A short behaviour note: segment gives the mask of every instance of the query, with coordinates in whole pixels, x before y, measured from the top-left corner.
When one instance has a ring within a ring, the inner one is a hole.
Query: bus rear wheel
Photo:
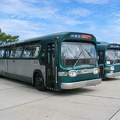
[[[40,73],[37,73],[35,77],[35,85],[37,89],[41,91],[45,91],[46,89],[44,85],[44,80],[42,76],[41,77]]]

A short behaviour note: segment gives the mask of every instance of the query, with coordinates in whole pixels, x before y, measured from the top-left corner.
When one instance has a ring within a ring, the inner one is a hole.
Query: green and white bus
[[[97,44],[97,48],[99,57],[99,61],[98,61],[100,68],[100,77],[103,79],[110,78],[114,78],[120,76],[120,44],[112,44],[104,42],[98,42]]]
[[[90,34],[75,32],[64,32],[62,33],[57,33],[40,37],[34,38],[19,42],[8,45],[0,46],[0,75],[7,77],[16,79],[31,83],[35,85],[37,89],[43,91],[41,90],[49,89],[57,91],[64,89],[72,89],[79,88],[87,86],[96,85],[101,83],[101,79],[99,77],[99,70],[96,51],[96,40],[94,36]]]

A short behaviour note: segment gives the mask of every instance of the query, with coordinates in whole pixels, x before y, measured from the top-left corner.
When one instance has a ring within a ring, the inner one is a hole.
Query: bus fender
[[[39,73],[41,76],[41,78],[42,76],[45,81],[44,76],[41,70],[37,69],[35,71],[34,69],[33,76],[33,82],[32,82],[34,86],[35,84],[35,76]],[[45,83],[44,84],[45,86]]]

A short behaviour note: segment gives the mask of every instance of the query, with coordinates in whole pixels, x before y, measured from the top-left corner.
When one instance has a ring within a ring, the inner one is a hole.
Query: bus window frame
[[[37,45],[34,44],[32,45],[28,45],[24,46],[23,51],[21,56],[23,57],[21,58],[27,58],[25,59],[33,58],[37,58],[39,56],[41,49],[41,44],[35,44]],[[25,56],[24,55],[25,49],[28,47],[32,47],[30,48],[35,47],[39,47],[39,51],[37,56],[27,56],[29,57]]]
[[[21,46],[17,46],[19,47],[11,47],[9,50],[9,58],[19,58],[21,57],[23,51],[23,47]],[[15,55],[16,55],[16,51],[20,48],[22,48],[20,55],[17,57],[18,56],[14,56],[12,57],[11,55],[11,51],[14,50],[15,50]],[[7,58],[8,58],[8,57],[7,56]]]
[[[10,58],[10,48],[5,48],[5,57],[6,59]]]
[[[5,50],[6,49],[2,48],[0,50],[4,50],[4,53],[2,54],[0,54],[0,58],[4,58],[5,56]]]

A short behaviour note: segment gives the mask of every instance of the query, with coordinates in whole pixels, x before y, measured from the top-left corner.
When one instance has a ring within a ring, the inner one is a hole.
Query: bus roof
[[[96,42],[96,39],[92,34],[79,32],[57,32],[59,33],[55,33],[47,35],[37,37],[24,40],[16,42],[10,44],[2,45],[3,47],[6,46],[10,46],[19,44],[23,44],[27,43],[41,41],[46,40],[50,39],[48,40],[53,40],[54,41],[59,38],[60,39],[64,37],[68,37],[68,35],[73,34],[79,34],[92,36],[92,39],[93,37]]]
[[[109,49],[120,49],[120,44],[116,43],[101,42],[102,41],[98,42],[97,43],[97,49],[102,49],[100,50],[104,49],[102,50]]]

